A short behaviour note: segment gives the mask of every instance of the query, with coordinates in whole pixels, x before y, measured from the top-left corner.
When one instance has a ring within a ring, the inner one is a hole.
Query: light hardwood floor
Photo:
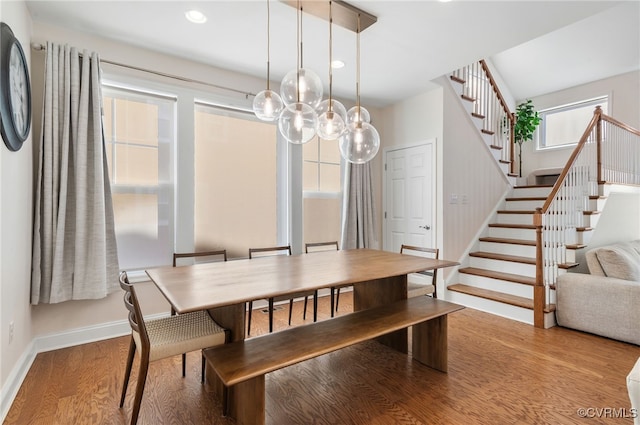
[[[445,375],[375,342],[368,342],[301,363],[267,375],[266,387],[267,423],[272,425],[305,424],[462,424],[633,424],[632,418],[580,418],[577,409],[625,409],[629,417],[630,408],[625,379],[640,354],[640,347],[557,327],[545,330],[466,308],[449,316],[449,372]],[[4,423],[13,424],[128,424],[137,373],[133,373],[124,409],[118,407],[129,337],[123,337],[45,353],[38,355]],[[222,417],[220,405],[200,380],[199,353],[189,353],[187,378],[181,378],[179,357],[151,363],[140,415],[140,424],[200,424],[231,425],[233,421]],[[267,328],[267,314],[255,313],[251,333],[264,333]],[[275,313],[275,330],[286,327],[288,306]],[[319,301],[319,321],[329,318],[328,296]],[[352,309],[350,292],[340,298],[340,315]],[[302,325],[301,303],[295,303],[293,325]]]

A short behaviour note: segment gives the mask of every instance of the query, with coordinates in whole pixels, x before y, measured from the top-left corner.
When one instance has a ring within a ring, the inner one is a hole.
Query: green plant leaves
[[[534,108],[532,101],[530,99],[525,102],[518,105],[516,109],[516,122],[514,128],[514,138],[515,142],[521,145],[522,143],[533,139],[533,135],[541,120],[538,113]]]

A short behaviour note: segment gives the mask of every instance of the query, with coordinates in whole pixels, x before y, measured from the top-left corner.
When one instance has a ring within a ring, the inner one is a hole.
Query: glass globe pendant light
[[[334,140],[341,136],[345,130],[346,126],[345,120],[340,114],[335,112],[334,109],[339,102],[332,100],[332,26],[333,22],[332,9],[332,1],[330,0],[329,3],[329,94],[328,101],[326,101],[326,111],[319,112],[318,125],[318,129],[317,131],[320,138],[327,140]],[[345,108],[340,103],[340,108],[345,109]]]
[[[274,121],[278,119],[284,107],[281,97],[275,92],[270,89],[270,0],[267,0],[267,67],[266,90],[261,91],[254,97],[253,104],[253,112],[260,120],[267,121]]]
[[[339,146],[342,157],[347,161],[356,164],[363,164],[374,158],[378,151],[380,146],[380,136],[374,126],[364,120],[366,110],[360,106],[360,14],[358,14],[357,27],[357,65],[356,88],[356,106],[352,109],[356,112],[353,114],[354,120],[348,123],[346,130],[339,140]]]
[[[300,89],[300,72],[302,68],[301,54],[302,50],[302,43],[299,42],[298,55],[298,67],[295,71],[297,74],[294,79],[296,96],[295,101],[286,105],[280,116],[278,123],[278,127],[281,134],[289,143],[296,144],[301,144],[309,142],[315,136],[318,123],[318,116],[314,106],[302,101]],[[298,40],[300,42],[301,26],[301,17],[302,9],[298,0],[297,15],[297,32]]]
[[[313,71],[303,67],[302,27],[301,15],[303,10],[298,0],[297,4],[298,30],[299,55],[298,57],[299,67],[287,73],[281,83],[280,90],[281,98],[286,106],[292,103],[301,102],[310,105],[313,109],[317,108],[322,100],[323,94],[323,88],[321,78]]]

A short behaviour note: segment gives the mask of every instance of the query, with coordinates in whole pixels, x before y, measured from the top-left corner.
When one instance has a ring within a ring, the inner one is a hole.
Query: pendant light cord
[[[267,0],[267,85],[266,83],[268,92],[270,89],[270,0]]]
[[[329,3],[329,93],[328,100],[329,100],[328,107],[328,112],[332,112],[332,60],[333,62],[332,55],[332,25],[333,21],[332,12],[332,1],[330,0]]]
[[[357,66],[356,87],[357,109],[360,122],[362,119],[360,107],[360,15],[358,12],[357,19]]]
[[[300,79],[300,71],[302,67],[302,42],[301,38],[302,28],[301,19],[302,7],[300,1],[301,0],[297,0],[297,42],[298,46],[297,55],[297,69],[296,86],[296,90],[297,102],[300,103],[300,89],[299,85]]]

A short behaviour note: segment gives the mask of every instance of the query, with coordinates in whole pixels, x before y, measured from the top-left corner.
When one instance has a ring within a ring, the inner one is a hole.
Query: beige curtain
[[[47,43],[46,56],[42,135],[40,139],[37,185],[35,202],[31,294],[31,304],[56,303],[68,300],[103,298],[117,288],[119,271],[114,229],[113,212],[104,143],[101,112],[102,104],[99,56],[86,51],[81,54],[74,48]]]
[[[378,249],[379,247],[376,235],[377,224],[375,209],[371,164],[369,162],[364,164],[357,164],[347,163],[345,174],[345,179],[343,201],[341,247],[345,249],[365,248]]]

